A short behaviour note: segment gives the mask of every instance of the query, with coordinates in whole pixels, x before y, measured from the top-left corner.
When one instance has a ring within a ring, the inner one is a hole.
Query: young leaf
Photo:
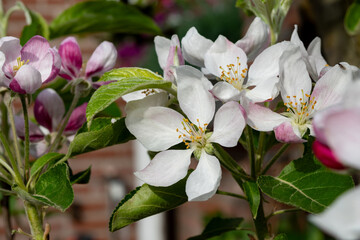
[[[218,236],[224,233],[235,230],[238,230],[243,220],[242,218],[225,218],[218,217],[211,219],[209,223],[206,226],[204,230],[200,235],[189,238],[188,240],[203,240]]]
[[[292,205],[311,213],[318,213],[322,211],[334,201],[341,194],[354,186],[351,176],[337,173],[330,171],[315,159],[311,152],[311,140],[305,145],[305,153],[303,157],[293,161],[284,168],[278,177],[266,176],[260,176],[258,180],[258,184],[262,191],[266,194],[280,202]]]
[[[60,163],[49,169],[48,171],[41,175],[35,185],[35,194],[32,196],[44,204],[57,208],[64,211],[72,204],[74,197],[73,190],[69,179],[68,166],[64,163]]]
[[[260,194],[260,190],[259,192],[258,186],[256,182],[247,181],[243,183],[244,191],[248,199],[248,200],[252,214],[254,219],[256,218],[258,209],[260,204],[261,199]]]
[[[279,234],[273,239],[276,240],[288,240],[287,236],[285,235],[287,234],[282,233],[280,234]]]
[[[347,10],[344,20],[344,24],[345,28],[348,33],[348,34],[352,36],[360,33],[360,0],[355,0],[349,7]]]
[[[97,32],[131,33],[141,33],[160,34],[160,29],[151,18],[142,13],[134,7],[117,1],[85,1],[76,4],[67,9],[58,16],[50,25],[51,34],[50,35],[51,39],[67,35],[84,33]]]
[[[145,184],[129,193],[119,204],[113,212],[109,224],[109,230],[113,232],[122,228],[132,223],[152,215],[172,209],[179,206],[187,201],[187,196],[185,192],[185,186],[188,176],[171,186],[167,187],[156,187]]]
[[[30,170],[30,175],[31,177],[39,172],[46,164],[50,163],[51,165],[55,163],[56,161],[61,159],[64,155],[64,154],[57,153],[51,152],[52,153],[48,153],[37,159],[33,164]]]
[[[50,32],[49,27],[46,21],[39,13],[31,11],[32,10],[27,9],[28,12],[31,19],[31,24],[27,25],[23,28],[20,40],[20,44],[23,45],[31,38],[36,35],[40,35],[48,39],[50,35]]]
[[[100,149],[109,146],[117,144],[124,143],[134,138],[131,134],[127,129],[125,125],[125,119],[123,118],[119,119],[112,123],[113,118],[96,118],[90,128],[88,130],[86,124],[80,129],[75,137],[71,143],[68,150],[67,156],[73,156],[84,153]]]
[[[90,100],[87,107],[86,113],[88,124],[89,126],[94,116],[122,96],[128,93],[143,89],[158,88],[167,90],[167,89],[171,88],[172,82],[164,81],[162,77],[154,73],[149,70],[140,68],[118,68],[110,71],[104,74],[99,81],[116,81],[106,85],[102,86],[96,91],[95,91]]]
[[[91,173],[91,166],[85,170],[78,173],[74,175],[70,174],[70,181],[72,185],[75,184],[87,184],[89,182]]]

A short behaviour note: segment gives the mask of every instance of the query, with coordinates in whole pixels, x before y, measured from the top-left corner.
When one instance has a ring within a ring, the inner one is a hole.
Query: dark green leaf
[[[36,35],[40,35],[48,39],[50,35],[49,27],[46,21],[39,13],[31,11],[27,8],[30,17],[31,19],[31,24],[27,25],[23,28],[20,40],[21,45],[23,45],[31,38]]]
[[[61,159],[64,155],[65,154],[55,153],[51,152],[53,153],[48,153],[37,159],[33,164],[30,171],[30,176],[32,176],[38,173],[46,164],[50,163],[50,165],[53,165],[56,161]]]
[[[64,163],[60,163],[49,169],[48,171],[41,175],[35,185],[35,193],[33,197],[47,205],[57,208],[64,211],[72,204],[74,197],[73,190],[69,179],[68,166]]]
[[[244,220],[241,218],[225,218],[217,217],[212,219],[211,219],[209,223],[206,226],[204,230],[201,235],[195,236],[188,239],[189,240],[205,240],[222,234],[231,231],[239,229],[241,224]]]
[[[116,81],[107,85],[101,86],[92,96],[88,104],[87,108],[86,113],[88,124],[91,124],[91,121],[95,115],[104,109],[119,98],[124,95],[142,89],[159,88],[167,90],[167,89],[171,88],[171,82],[164,81],[162,77],[154,73],[149,70],[140,68],[118,68],[120,69],[115,69],[106,73],[101,77],[100,81]]]
[[[160,30],[153,20],[139,11],[135,7],[116,1],[85,1],[76,4],[66,10],[62,13],[50,24],[51,38],[56,38],[62,36],[73,34],[96,32],[133,33],[141,33],[160,34]]]
[[[303,157],[293,161],[284,168],[278,177],[266,176],[259,177],[258,184],[262,191],[271,197],[279,201],[299,208],[311,213],[318,213],[322,211],[334,201],[341,194],[354,186],[351,176],[333,172],[329,170],[316,160],[311,151],[311,147],[312,141],[310,140],[305,145],[305,153]]]
[[[110,219],[109,228],[112,232],[120,229],[132,223],[152,215],[172,209],[186,202],[188,198],[185,192],[186,177],[170,187],[156,187],[145,184],[129,193],[119,204],[114,211]]]
[[[344,20],[344,25],[347,32],[351,35],[356,35],[360,33],[360,0],[355,0],[349,7],[347,10]]]
[[[248,200],[252,214],[254,219],[256,218],[258,209],[260,204],[261,199],[260,194],[257,183],[255,182],[253,182],[247,181],[243,183],[244,191],[248,199]]]
[[[112,118],[96,118],[90,128],[88,130],[86,124],[79,130],[74,139],[71,143],[68,150],[67,156],[73,156],[84,153],[96,150],[117,144],[124,143],[130,140],[134,139],[130,132],[127,129],[125,125],[125,118],[118,119],[112,124]]]
[[[78,173],[74,175],[71,175],[70,173],[70,180],[71,184],[87,184],[89,182],[91,173],[91,166],[85,170]]]

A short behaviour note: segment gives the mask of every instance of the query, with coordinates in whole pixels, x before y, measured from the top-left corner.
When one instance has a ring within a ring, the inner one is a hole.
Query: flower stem
[[[267,235],[268,235],[267,220],[265,217],[263,207],[263,203],[262,199],[261,199],[257,214],[256,218],[254,220],[255,227],[258,239],[259,240],[264,240]]]
[[[287,144],[283,144],[281,148],[278,151],[272,158],[268,163],[264,169],[262,170],[261,175],[264,175],[270,168],[279,158],[286,150],[290,145],[291,144],[285,143]]]
[[[33,239],[34,240],[43,240],[44,232],[42,224],[41,212],[39,210],[36,206],[26,201],[24,201],[25,210],[30,226],[31,232]]]
[[[217,190],[216,194],[230,196],[235,197],[241,199],[247,200],[247,197],[242,195],[237,194],[229,192],[221,191],[222,190]]]
[[[25,147],[24,152],[25,150],[24,157],[25,171],[24,176],[25,182],[27,178],[28,179],[29,176],[28,176],[30,169],[29,154],[30,150],[29,145],[30,147],[29,128],[29,121],[27,108],[26,99],[26,95],[21,94],[20,97],[22,105],[24,118],[25,134]]]
[[[256,172],[255,155],[254,145],[252,129],[247,124],[246,129],[246,137],[248,148],[247,147],[250,161],[251,173],[251,177],[254,179],[256,179]]]
[[[67,113],[64,118],[62,122],[62,124],[59,130],[58,131],[54,141],[50,147],[49,150],[49,152],[51,152],[57,149],[58,146],[62,136],[63,131],[64,131],[70,118],[71,114],[75,108],[79,100],[81,95],[81,91],[79,90],[78,85],[75,88],[75,92],[74,97],[69,108]]]
[[[15,166],[17,166],[19,170],[19,172],[24,169],[23,166],[23,164],[21,160],[21,156],[20,153],[18,140],[16,132],[16,128],[15,124],[13,111],[11,106],[13,99],[12,97],[11,97],[7,105],[8,111],[9,120],[13,137],[14,144],[13,145],[14,147],[17,164],[13,166],[15,171],[18,171],[16,170],[15,170]]]

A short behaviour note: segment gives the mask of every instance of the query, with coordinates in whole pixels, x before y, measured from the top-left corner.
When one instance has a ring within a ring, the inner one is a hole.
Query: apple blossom
[[[158,186],[169,186],[184,178],[187,174],[191,156],[193,153],[199,161],[197,168],[190,175],[186,184],[186,191],[189,201],[200,200],[206,200],[214,195],[220,183],[221,175],[220,163],[217,158],[211,155],[212,143],[218,143],[223,146],[228,147],[236,146],[245,125],[245,121],[241,106],[236,102],[231,101],[223,105],[217,112],[214,119],[214,132],[207,132],[208,125],[214,116],[215,108],[215,100],[209,91],[204,86],[205,78],[201,72],[189,66],[181,66],[176,69],[176,74],[178,86],[178,99],[180,107],[187,117],[172,109],[159,105],[165,103],[164,94],[151,95],[143,99],[127,103],[127,110],[126,125],[130,132],[150,151],[160,151],[145,169],[134,173],[138,178],[151,185]],[[186,150],[173,150],[168,148],[182,142],[186,145]]]
[[[298,46],[292,44],[283,54],[280,59],[280,82],[279,86],[282,99],[287,110],[281,114],[271,111],[270,109],[248,101],[244,101],[244,106],[246,110],[248,119],[248,124],[255,129],[261,131],[270,131],[274,130],[277,140],[283,142],[303,142],[302,137],[309,128],[312,135],[313,133],[311,124],[313,116],[316,112],[339,102],[341,98],[346,86],[350,81],[352,77],[352,73],[349,65],[343,64],[334,66],[319,79],[312,91],[312,83],[307,70],[306,65],[302,58],[301,52]]]
[[[54,79],[57,75],[60,69],[61,63],[60,57],[56,49],[51,48],[47,40],[40,36],[33,36],[22,48],[19,39],[14,37],[4,37],[0,39],[0,60],[2,67],[1,69],[0,80],[1,85],[5,85],[15,92],[22,94],[31,94],[41,87],[41,85]]]
[[[116,62],[117,56],[117,52],[115,46],[111,43],[107,41],[103,41],[95,50],[88,61],[86,65],[85,72],[83,76],[81,72],[83,63],[82,56],[79,45],[74,37],[69,37],[62,41],[59,47],[59,53],[62,59],[62,63],[59,75],[65,79],[70,80],[75,80],[80,78],[84,78],[86,80],[91,80],[92,77],[96,76],[100,76],[114,67]]]

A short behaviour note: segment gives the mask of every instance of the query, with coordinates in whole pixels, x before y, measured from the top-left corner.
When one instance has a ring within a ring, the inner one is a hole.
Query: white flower
[[[188,66],[181,66],[176,69],[178,88],[178,98],[179,104],[186,117],[174,110],[158,105],[164,102],[158,95],[153,95],[141,100],[128,103],[127,108],[126,126],[133,135],[150,151],[160,151],[145,169],[134,173],[139,178],[152,186],[169,186],[184,178],[187,174],[192,153],[199,161],[198,166],[190,175],[186,184],[186,191],[189,201],[199,201],[206,200],[214,195],[220,183],[221,175],[220,163],[217,158],[207,153],[211,147],[211,143],[218,143],[223,146],[228,147],[236,146],[245,125],[245,121],[241,107],[237,102],[229,102],[221,107],[215,115],[213,133],[207,132],[208,124],[212,121],[215,110],[215,100],[206,87],[207,80],[200,71]],[[183,150],[169,150],[169,148],[182,142],[186,143],[187,149]]]

